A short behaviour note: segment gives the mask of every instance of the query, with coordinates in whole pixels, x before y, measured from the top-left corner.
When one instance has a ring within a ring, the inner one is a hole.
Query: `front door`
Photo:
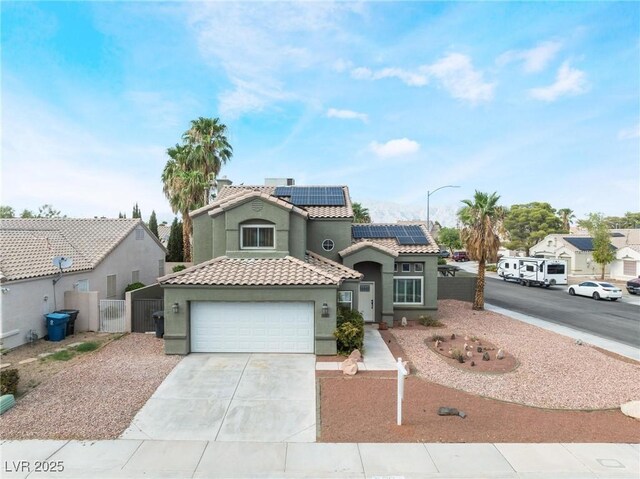
[[[375,282],[361,282],[359,289],[359,296],[358,300],[359,308],[365,322],[375,322]]]

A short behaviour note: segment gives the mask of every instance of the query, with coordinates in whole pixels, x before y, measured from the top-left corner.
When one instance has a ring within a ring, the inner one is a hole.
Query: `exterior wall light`
[[[322,317],[329,317],[329,307],[327,303],[325,301],[322,306]]]
[[[178,313],[179,311],[179,304],[180,303],[176,302],[172,304],[172,309],[174,313]]]

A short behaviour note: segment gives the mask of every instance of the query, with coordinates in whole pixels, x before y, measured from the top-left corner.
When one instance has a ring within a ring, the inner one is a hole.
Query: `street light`
[[[455,185],[447,185],[439,187],[435,190],[431,191],[427,191],[427,228],[431,233],[430,222],[430,203],[429,205],[430,196],[434,193],[442,189],[447,188],[458,188],[461,186]]]

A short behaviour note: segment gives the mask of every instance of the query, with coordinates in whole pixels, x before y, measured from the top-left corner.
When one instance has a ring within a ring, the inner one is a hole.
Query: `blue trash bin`
[[[69,319],[69,314],[55,313],[46,314],[47,330],[50,341],[60,341],[66,338],[66,331],[67,323]]]

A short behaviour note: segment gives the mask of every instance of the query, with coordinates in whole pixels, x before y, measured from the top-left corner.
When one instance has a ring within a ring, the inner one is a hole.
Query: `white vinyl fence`
[[[126,304],[125,300],[100,300],[99,311],[100,309],[100,317],[99,330],[102,332],[114,333],[126,331]]]

